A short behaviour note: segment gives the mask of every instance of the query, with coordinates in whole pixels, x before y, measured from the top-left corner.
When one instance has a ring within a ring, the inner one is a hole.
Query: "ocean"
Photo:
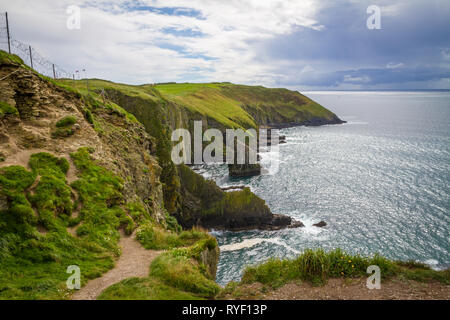
[[[353,254],[371,255],[378,253],[391,259],[414,260],[426,263],[435,269],[450,268],[449,228],[450,224],[450,91],[366,92],[342,92],[332,91],[303,93],[332,111],[348,123],[341,125],[330,125],[318,127],[296,127],[280,130],[280,134],[286,135],[287,143],[279,146],[279,170],[275,174],[239,179],[229,179],[225,165],[199,168],[204,175],[215,180],[221,186],[246,184],[264,200],[274,213],[286,214],[304,223],[306,227],[273,231],[213,232],[219,243],[221,251],[216,282],[222,285],[239,280],[245,267],[264,261],[271,257],[288,258],[294,257],[307,248],[322,248],[328,250],[339,248]],[[267,159],[274,159],[273,153],[261,153],[263,165]],[[322,220],[328,224],[325,228],[318,228],[311,225]]]

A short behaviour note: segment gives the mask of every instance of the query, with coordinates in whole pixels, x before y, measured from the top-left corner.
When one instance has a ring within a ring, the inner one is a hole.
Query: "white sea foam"
[[[424,263],[434,270],[439,270],[442,269],[438,267],[439,262],[437,260],[433,259],[429,259],[425,261],[424,262]]]
[[[288,250],[296,254],[300,253],[301,252],[289,246],[285,243],[279,238],[254,238],[252,239],[246,239],[241,242],[221,246],[220,248],[221,252],[230,251],[234,251],[252,247],[264,242],[266,242],[282,246]]]
[[[363,121],[348,121],[348,122],[343,125],[367,125],[370,123]]]

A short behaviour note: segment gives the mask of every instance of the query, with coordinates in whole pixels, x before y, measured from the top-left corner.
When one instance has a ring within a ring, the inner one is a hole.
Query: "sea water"
[[[288,215],[303,222],[306,227],[274,231],[212,232],[217,237],[221,250],[217,279],[218,283],[223,285],[232,280],[239,280],[244,267],[264,261],[271,257],[287,258],[296,256],[306,248],[343,249],[349,253],[367,255],[378,253],[392,259],[423,261],[436,269],[450,267],[449,229],[450,225],[450,92],[442,91],[408,92],[307,92],[306,95],[337,114],[347,124],[316,127],[297,127],[280,130],[280,134],[286,135],[287,143],[279,146],[279,170],[275,174],[238,179],[229,179],[225,165],[200,169],[204,175],[213,179],[221,186],[246,184],[259,196],[265,200],[272,212]],[[318,228],[311,225],[322,220],[328,224],[325,228]],[[263,161],[275,156],[270,153],[261,153]]]

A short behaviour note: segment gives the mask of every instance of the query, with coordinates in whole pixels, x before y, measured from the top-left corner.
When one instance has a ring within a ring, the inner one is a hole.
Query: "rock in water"
[[[295,228],[304,227],[304,224],[300,221],[299,221],[292,219],[291,223],[288,228]]]
[[[318,227],[325,227],[327,225],[326,222],[322,221],[318,222],[320,223],[313,224],[313,226]]]

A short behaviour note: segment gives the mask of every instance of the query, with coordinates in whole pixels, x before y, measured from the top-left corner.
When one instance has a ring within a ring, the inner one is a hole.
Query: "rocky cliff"
[[[210,128],[218,129],[224,134],[227,128],[256,129],[264,127],[282,127],[292,125],[302,125],[342,123],[333,113],[297,92],[284,89],[272,89],[223,83],[196,84],[190,83],[176,83],[134,86],[119,84],[96,79],[89,80],[90,95],[97,96],[103,93],[103,98],[113,102],[135,116],[145,127],[147,132],[155,141],[155,154],[162,169],[161,178],[164,200],[164,207],[185,226],[199,224],[206,227],[221,227],[237,229],[258,227],[265,228],[272,224],[273,215],[267,207],[255,203],[261,200],[248,191],[227,195],[216,187],[218,198],[223,199],[245,195],[249,204],[248,208],[240,206],[228,207],[235,208],[233,212],[224,209],[225,200],[218,201],[215,206],[204,205],[204,194],[199,193],[200,188],[194,188],[194,193],[186,172],[194,178],[197,174],[188,169],[180,171],[172,162],[170,157],[171,149],[170,133],[175,129],[184,128],[189,130],[193,139],[194,121],[202,121],[203,130]],[[244,165],[229,165],[229,171],[231,176],[247,176],[261,173],[259,164],[246,164]],[[58,83],[86,94],[86,83],[79,81],[63,80]],[[289,220],[276,218],[277,223],[286,226],[290,224]],[[250,208],[261,208],[260,213],[252,212]],[[201,179],[195,178],[196,183],[201,183]],[[203,215],[207,210],[208,218]]]
[[[253,228],[277,229],[292,224],[290,217],[272,214],[265,202],[247,189],[231,192],[225,192],[184,165],[176,166],[171,160],[170,132],[177,127],[192,130],[195,119],[202,121],[204,129],[217,128],[223,132],[228,128],[255,128],[276,121],[288,121],[288,115],[283,110],[284,118],[261,115],[272,111],[247,112],[249,104],[258,110],[286,105],[297,110],[293,115],[294,122],[309,121],[324,111],[319,107],[280,96],[268,105],[262,104],[257,95],[250,102],[249,95],[239,91],[241,87],[230,84],[181,84],[132,86],[91,79],[87,88],[86,81],[55,80],[44,77],[29,68],[17,57],[0,51],[0,277],[0,298],[64,298],[70,294],[64,286],[67,266],[77,264],[82,270],[82,284],[112,268],[120,250],[118,244],[120,228],[126,235],[134,234],[146,249],[166,249],[182,248],[155,261],[153,280],[176,286],[165,272],[172,263],[188,270],[185,290],[208,297],[218,292],[213,280],[218,257],[217,243],[201,230],[182,231],[180,225],[186,229],[196,226],[237,230]],[[205,284],[201,289],[191,286],[192,278]],[[243,87],[248,90],[271,90],[258,87]],[[335,121],[328,113],[324,121]],[[181,251],[185,260],[179,260]]]

